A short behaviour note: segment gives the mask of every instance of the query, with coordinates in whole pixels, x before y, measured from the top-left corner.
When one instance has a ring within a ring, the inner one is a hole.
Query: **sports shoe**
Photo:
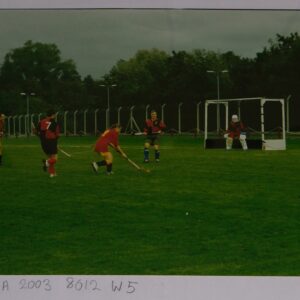
[[[53,178],[57,176],[57,175],[55,172],[54,174],[50,174],[50,176],[48,177]]]
[[[105,172],[107,173],[105,174],[109,176],[112,175],[115,173],[113,171],[109,172]]]
[[[158,159],[156,159],[157,164],[159,162],[161,161]]]
[[[144,159],[144,163],[149,163],[149,160],[148,159]]]
[[[99,168],[96,162],[92,162],[91,164],[92,168],[96,174],[97,172],[98,174],[98,168]]]

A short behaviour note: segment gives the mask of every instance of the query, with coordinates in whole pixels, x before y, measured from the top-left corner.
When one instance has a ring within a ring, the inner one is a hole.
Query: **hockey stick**
[[[136,164],[136,163],[127,157],[127,155],[118,150],[117,147],[116,147],[112,144],[110,144],[116,151],[118,153],[125,159],[135,168],[140,171],[147,173],[150,173],[150,170],[149,169],[145,169]]]
[[[59,147],[58,146],[58,150],[66,156],[71,158],[72,157],[71,154],[68,153]]]
[[[142,167],[141,167],[138,165],[133,161],[127,157],[126,160],[134,167],[138,170],[146,173],[150,173],[151,171],[149,169],[145,169]]]

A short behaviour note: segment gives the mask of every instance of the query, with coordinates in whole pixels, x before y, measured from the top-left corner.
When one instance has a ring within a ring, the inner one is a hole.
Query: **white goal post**
[[[226,129],[228,128],[229,116],[229,104],[232,102],[238,102],[238,114],[240,118],[240,103],[250,101],[256,101],[260,106],[260,132],[262,144],[262,150],[286,150],[286,140],[285,117],[285,103],[284,99],[272,99],[260,97],[255,98],[243,98],[212,100],[205,100],[205,119],[204,142],[204,147],[206,148],[208,137],[208,107],[211,105],[216,105],[220,104],[225,106],[225,117]],[[281,108],[282,122],[281,126],[282,130],[282,137],[275,139],[270,139],[266,138],[265,131],[265,104],[268,102],[276,102],[281,104]]]

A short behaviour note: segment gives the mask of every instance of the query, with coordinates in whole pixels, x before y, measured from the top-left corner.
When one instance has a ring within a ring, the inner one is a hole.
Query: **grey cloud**
[[[169,52],[173,50],[190,50],[202,48],[218,51],[227,51],[231,50],[240,55],[247,57],[253,57],[255,53],[262,50],[267,45],[270,38],[274,38],[276,33],[286,34],[300,30],[300,12],[296,11],[215,11],[193,10],[63,10],[33,11],[28,11],[0,11],[0,61],[10,49],[22,46],[25,41],[29,39],[36,41],[51,43],[56,43],[61,50],[64,59],[73,59],[76,63],[79,71],[83,76],[90,74],[96,78],[100,78],[105,73],[120,59],[128,59],[140,49],[158,48]]]

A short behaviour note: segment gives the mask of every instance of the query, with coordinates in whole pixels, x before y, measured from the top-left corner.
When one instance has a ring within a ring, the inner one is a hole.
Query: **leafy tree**
[[[67,107],[72,100],[77,98],[78,88],[81,82],[80,77],[76,69],[75,63],[71,60],[61,61],[60,52],[55,44],[34,43],[28,40],[22,47],[11,50],[4,58],[4,62],[1,68],[0,79],[2,90],[19,95],[20,91],[29,93],[33,92],[46,102],[47,104],[51,104],[56,106]]]

